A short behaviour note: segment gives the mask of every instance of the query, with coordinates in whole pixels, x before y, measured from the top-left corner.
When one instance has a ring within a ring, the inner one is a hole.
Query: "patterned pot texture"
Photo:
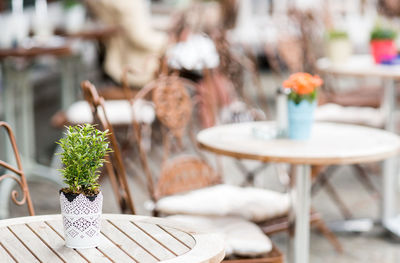
[[[75,194],[66,194],[60,190],[60,202],[63,221],[66,246],[70,248],[77,248],[81,249],[88,248],[93,248],[98,246],[100,234],[102,205],[103,203],[103,196],[101,192],[96,196],[86,196],[82,194],[77,195]]]
[[[376,63],[380,63],[384,61],[389,61],[396,57],[397,55],[397,51],[395,41],[393,40],[387,39],[389,40],[375,40],[371,41],[370,45],[371,47],[371,52],[374,58],[375,62]]]
[[[292,100],[288,100],[288,134],[290,139],[299,140],[306,140],[310,138],[314,119],[314,112],[317,104],[316,101],[310,102],[306,100],[302,100],[299,104],[295,104]]]

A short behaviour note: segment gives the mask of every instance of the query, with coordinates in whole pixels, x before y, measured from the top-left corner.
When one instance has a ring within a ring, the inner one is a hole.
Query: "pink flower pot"
[[[386,60],[390,60],[396,57],[397,56],[397,52],[396,47],[394,40],[387,39],[383,39],[381,40],[372,40],[370,44],[371,46],[371,52],[373,56],[376,63],[381,63],[381,62]]]

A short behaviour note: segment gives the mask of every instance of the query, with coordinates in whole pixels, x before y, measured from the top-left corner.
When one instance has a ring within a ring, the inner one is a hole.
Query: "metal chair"
[[[85,81],[81,84],[85,100],[89,103],[91,108],[95,122],[99,124],[101,128],[110,131],[109,138],[113,152],[106,158],[107,161],[105,165],[113,190],[122,212],[135,214],[135,210],[129,187],[127,179],[126,172],[119,146],[115,136],[113,128],[108,120],[104,106],[104,99],[98,95],[96,88],[88,81]]]
[[[8,163],[4,161],[0,160],[0,166],[4,168],[7,172],[1,175],[0,176],[0,182],[7,178],[13,179],[18,184],[21,189],[21,195],[18,191],[14,190],[11,193],[11,198],[14,203],[19,206],[26,204],[29,212],[29,215],[33,216],[35,214],[27,183],[24,172],[22,166],[21,160],[17,145],[16,143],[14,134],[10,126],[5,122],[0,121],[0,127],[3,127],[5,129],[12,147],[14,154],[17,167]]]

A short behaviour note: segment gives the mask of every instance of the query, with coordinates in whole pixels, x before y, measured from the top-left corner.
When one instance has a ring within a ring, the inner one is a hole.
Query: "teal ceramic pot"
[[[306,100],[302,100],[299,104],[295,104],[292,100],[288,100],[288,134],[290,139],[299,140],[306,140],[310,138],[314,119],[314,112],[317,105],[316,101],[311,103]]]

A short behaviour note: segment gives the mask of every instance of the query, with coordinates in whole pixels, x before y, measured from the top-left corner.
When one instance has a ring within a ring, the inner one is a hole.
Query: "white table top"
[[[375,63],[371,55],[367,54],[368,55],[354,55],[349,58],[345,63],[336,64],[331,62],[328,58],[324,58],[318,59],[317,63],[317,67],[320,72],[325,73],[345,75],[352,76],[371,76],[387,78],[400,78],[400,65],[387,65],[375,64]]]
[[[326,165],[349,164],[371,162],[383,160],[400,153],[400,137],[387,131],[359,126],[330,123],[315,123],[314,125],[311,139],[304,141],[298,141],[286,139],[264,139],[254,135],[254,129],[270,131],[274,132],[275,126],[275,122],[251,122],[217,126],[203,130],[197,135],[197,140],[200,148],[219,154],[225,155],[241,159],[249,159],[258,160],[266,162],[282,162],[294,164]]]
[[[0,262],[4,263],[13,262],[71,262],[75,263],[86,262],[137,262],[150,263],[154,262],[177,263],[214,263],[221,262],[224,257],[224,242],[218,235],[194,232],[193,229],[183,229],[175,223],[164,219],[140,216],[126,215],[102,215],[101,243],[97,248],[76,250],[65,247],[63,237],[63,228],[61,215],[37,216],[0,220]]]

